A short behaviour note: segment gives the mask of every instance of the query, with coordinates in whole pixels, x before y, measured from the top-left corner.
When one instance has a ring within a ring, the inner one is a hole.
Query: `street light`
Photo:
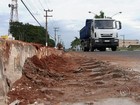
[[[90,11],[87,13],[93,13],[91,14],[98,15]]]
[[[119,12],[111,16],[111,18],[115,16],[116,15],[121,14],[123,12]]]
[[[125,47],[125,35],[119,35],[123,37],[123,47]]]

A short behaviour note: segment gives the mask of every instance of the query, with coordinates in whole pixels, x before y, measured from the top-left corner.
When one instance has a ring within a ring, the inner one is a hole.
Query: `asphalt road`
[[[105,51],[105,52],[100,52],[100,51],[90,52],[90,53],[96,54],[96,55],[107,55],[107,56],[122,56],[122,57],[133,58],[133,59],[140,59],[140,51],[115,51],[113,52],[113,51]],[[89,53],[89,52],[88,53]]]

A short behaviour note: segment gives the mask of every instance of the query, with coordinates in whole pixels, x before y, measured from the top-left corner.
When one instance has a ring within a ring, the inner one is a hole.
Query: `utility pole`
[[[9,26],[8,35],[10,35],[10,23],[13,22],[18,22],[18,0],[10,0],[12,1],[11,4],[7,5],[9,6],[10,9],[11,7],[10,17]]]
[[[123,49],[125,46],[125,35],[119,35],[123,37]]]
[[[55,37],[54,35],[55,41],[55,48],[56,46],[56,40],[57,42],[56,37],[56,32],[57,32],[59,28],[58,27],[54,27],[54,29]]]
[[[12,3],[8,5],[9,7],[10,8],[11,8],[10,18],[10,22],[17,22],[18,20],[18,0],[12,0]]]
[[[49,10],[44,10],[46,13],[46,17],[45,15],[46,19],[46,46],[48,46],[48,24],[47,19],[48,17],[52,17],[52,15],[48,15],[48,12],[52,12],[54,10],[51,10],[47,9]]]
[[[61,43],[60,36],[59,34],[58,37],[58,43]]]

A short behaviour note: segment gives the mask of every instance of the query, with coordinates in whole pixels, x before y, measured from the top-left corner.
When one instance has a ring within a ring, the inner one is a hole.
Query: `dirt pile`
[[[19,105],[25,105],[36,102],[36,100],[40,99],[45,101],[50,100],[50,97],[52,97],[48,95],[52,93],[48,91],[47,92],[47,88],[55,86],[57,86],[63,77],[65,73],[66,72],[70,72],[80,65],[78,64],[72,60],[69,61],[70,57],[61,56],[53,55],[53,54],[40,59],[36,56],[31,57],[33,58],[28,58],[25,62],[23,69],[22,75],[23,75],[21,79],[15,82],[8,95],[10,97],[9,102],[10,103],[17,99],[21,101],[21,104]]]
[[[72,102],[70,103],[79,102],[89,102],[110,97],[129,97],[135,100],[139,101],[140,99],[140,90],[139,88],[140,84],[139,80],[140,74],[136,72],[128,70],[124,70],[123,68],[115,66],[112,66],[110,63],[106,62],[99,61],[95,59],[84,57],[79,56],[75,54],[74,53],[70,54],[67,53],[60,56],[54,55],[47,56],[39,59],[37,56],[33,56],[32,58],[28,58],[25,63],[24,66],[22,74],[22,78],[15,82],[13,86],[8,94],[9,99],[9,103],[14,102],[16,99],[19,103],[19,105],[31,105],[29,104],[36,105],[66,105],[61,103],[66,102]]]

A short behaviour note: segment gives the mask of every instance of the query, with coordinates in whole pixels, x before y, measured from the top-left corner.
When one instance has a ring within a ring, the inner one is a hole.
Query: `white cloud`
[[[140,39],[140,30],[139,32],[140,24],[140,13],[139,15],[140,8],[139,3],[140,5],[140,0],[90,0],[68,0],[70,1],[62,0],[41,0],[41,4],[38,0],[23,0],[31,11],[42,25],[44,26],[45,24],[45,16],[44,18],[45,13],[43,9],[53,9],[53,13],[48,13],[48,15],[53,15],[53,18],[48,18],[48,27],[50,34],[54,34],[53,28],[55,27],[59,27],[60,28],[59,32],[62,36],[67,45],[65,46],[69,47],[70,46],[70,42],[74,39],[75,36],[78,36],[78,31],[84,26],[86,18],[93,18],[94,16],[93,14],[89,14],[88,11],[91,11],[98,14],[102,9],[103,13],[104,11],[106,16],[111,16],[116,13],[121,11],[123,13],[115,16],[113,17],[117,20],[119,20],[122,22],[123,28],[120,32],[120,34],[125,34],[128,39],[131,38]],[[11,3],[11,0],[1,0],[0,5],[0,21],[2,21],[0,28],[0,34],[4,34],[7,33],[8,23],[10,15],[10,8],[8,8],[8,4]],[[37,25],[36,21],[31,17],[29,13],[21,2],[22,1],[18,0],[19,6],[18,4],[19,12],[19,20],[25,23],[31,23]]]
[[[139,29],[140,29],[140,25],[136,25],[138,26],[134,26],[134,28]]]

